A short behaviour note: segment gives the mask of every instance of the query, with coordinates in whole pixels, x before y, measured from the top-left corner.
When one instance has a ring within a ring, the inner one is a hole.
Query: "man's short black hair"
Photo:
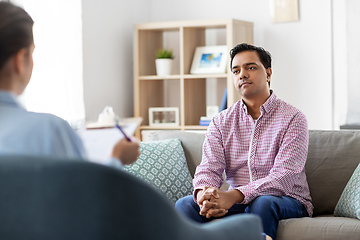
[[[235,46],[235,47],[230,50],[230,70],[232,70],[232,65],[233,59],[235,56],[237,54],[241,52],[248,51],[255,51],[258,55],[260,59],[261,62],[265,68],[265,69],[270,68],[271,68],[271,56],[269,52],[264,49],[265,48],[254,46],[246,43],[242,43]]]

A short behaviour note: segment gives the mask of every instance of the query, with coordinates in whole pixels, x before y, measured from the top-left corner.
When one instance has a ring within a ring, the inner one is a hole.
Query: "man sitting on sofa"
[[[272,73],[270,54],[262,48],[243,43],[236,46],[230,51],[231,62],[230,67],[233,74],[234,86],[243,98],[236,103],[214,117],[207,131],[203,149],[202,163],[197,167],[193,182],[195,195],[182,198],[176,204],[176,209],[196,221],[204,223],[214,219],[240,213],[253,213],[261,216],[265,233],[275,240],[278,224],[281,219],[304,217],[312,215],[313,208],[304,168],[307,157],[308,143],[308,135],[307,120],[302,112],[278,98],[270,88],[270,81]],[[228,191],[220,191],[219,189],[223,182],[222,174],[224,170],[230,187]]]

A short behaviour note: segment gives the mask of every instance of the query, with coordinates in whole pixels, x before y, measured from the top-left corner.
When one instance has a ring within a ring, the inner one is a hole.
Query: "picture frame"
[[[271,18],[273,23],[277,23],[288,22],[299,21],[299,4],[298,0],[271,0],[270,3],[270,12]]]
[[[226,73],[226,67],[228,60],[228,56],[229,54],[227,45],[220,45],[216,46],[209,46],[197,47],[194,55],[191,67],[190,74],[198,74],[219,73]]]
[[[158,127],[169,126],[179,126],[179,108],[177,107],[152,107],[148,109],[149,113],[149,126],[154,126],[152,127],[160,126]]]

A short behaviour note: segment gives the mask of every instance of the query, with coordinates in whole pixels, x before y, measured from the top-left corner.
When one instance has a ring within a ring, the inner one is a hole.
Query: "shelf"
[[[208,126],[193,125],[187,125],[183,128],[186,130],[207,130]]]
[[[161,127],[155,126],[157,127],[153,126],[151,126],[145,125],[147,126],[143,125],[145,126],[140,126],[140,129],[143,130],[180,130],[182,129],[181,126],[159,126]]]
[[[217,74],[193,74],[177,75],[173,75],[159,76],[155,75],[139,76],[139,80],[159,80],[174,79],[178,79],[182,78],[187,79],[196,79],[215,78],[227,78],[229,74],[225,73],[219,73]]]
[[[248,26],[252,28],[252,23],[250,22],[240,20],[232,19],[214,19],[212,20],[190,20],[180,21],[158,22],[154,22],[138,24],[136,26],[137,30],[178,30],[180,26],[181,27],[188,28],[224,28],[228,25],[237,25]]]
[[[139,76],[139,80],[159,80],[174,79],[180,79],[181,76],[179,75],[173,75],[161,76],[153,75],[149,75],[147,76]]]
[[[162,22],[152,22],[135,25],[134,44],[134,116],[143,118],[142,126],[136,132],[136,137],[141,138],[141,130],[173,130],[186,131],[207,130],[208,126],[198,126],[201,116],[206,116],[206,106],[220,105],[226,87],[227,90],[227,105],[230,106],[240,99],[241,97],[233,86],[232,75],[228,65],[225,73],[205,74],[191,74],[191,66],[196,49],[203,46],[226,45],[229,51],[238,43],[253,43],[253,23],[239,20],[230,19],[206,20]],[[179,126],[160,126],[154,127],[149,125],[149,117],[148,110],[152,107],[179,107]],[[172,75],[164,76],[157,76],[156,66],[155,62],[156,58],[155,52],[160,48],[172,49],[174,54],[173,70]]]
[[[192,125],[185,125],[184,127],[178,126],[154,126],[142,125],[141,127],[140,125],[140,130],[184,130],[207,130],[208,126]]]
[[[228,77],[227,73],[220,73],[218,74],[186,74],[184,75],[184,79],[195,79],[212,78],[226,78]]]

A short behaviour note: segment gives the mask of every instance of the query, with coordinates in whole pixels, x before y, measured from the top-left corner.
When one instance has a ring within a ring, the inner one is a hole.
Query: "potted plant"
[[[156,60],[156,71],[158,76],[172,75],[173,59],[173,54],[172,50],[168,50],[168,49],[163,48],[156,51],[156,55],[157,59]]]

